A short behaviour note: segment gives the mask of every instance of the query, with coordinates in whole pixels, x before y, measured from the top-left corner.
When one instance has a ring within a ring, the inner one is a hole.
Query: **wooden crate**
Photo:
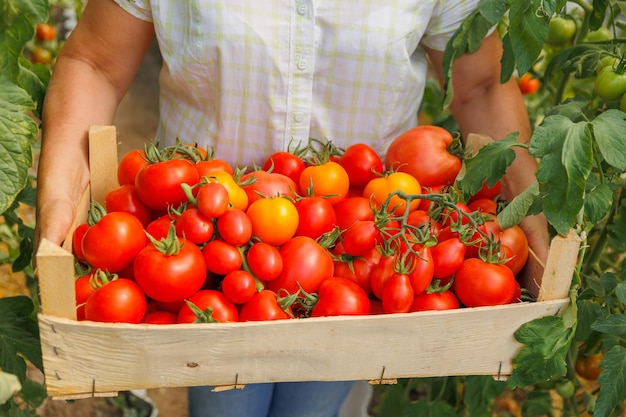
[[[397,378],[462,375],[489,375],[505,379],[512,371],[511,360],[521,347],[512,334],[524,323],[543,316],[559,314],[569,305],[568,294],[580,240],[573,234],[566,237],[557,237],[552,242],[538,302],[445,311],[354,317],[313,318],[270,322],[165,325],[115,324],[75,321],[73,259],[70,238],[60,247],[48,241],[42,242],[37,257],[41,304],[39,322],[46,386],[49,396],[56,399],[76,399],[95,396],[114,396],[122,390],[203,385],[215,385],[219,389],[239,388],[248,383],[290,381],[368,380],[372,383],[393,383]],[[90,198],[102,201],[106,192],[116,186],[115,171],[117,160],[115,127],[103,126],[91,128],[90,137],[92,183],[82,202],[75,226],[86,218]]]

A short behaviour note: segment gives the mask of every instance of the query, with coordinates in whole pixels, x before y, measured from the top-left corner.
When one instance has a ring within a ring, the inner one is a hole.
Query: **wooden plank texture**
[[[472,375],[484,374],[503,377],[511,373],[511,360],[521,346],[514,340],[513,332],[523,323],[535,318],[559,313],[569,302],[565,300],[446,311],[358,317],[315,318],[269,322],[220,324],[154,325],[109,324],[80,322],[40,315],[40,325],[45,366],[46,386],[50,396],[63,399],[110,394],[119,390],[202,385],[229,385],[262,382],[314,380],[373,380],[419,376]]]

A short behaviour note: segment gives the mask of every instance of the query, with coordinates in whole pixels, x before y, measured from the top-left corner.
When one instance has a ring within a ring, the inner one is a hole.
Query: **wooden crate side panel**
[[[41,312],[48,315],[76,320],[74,277],[74,258],[71,253],[48,240],[44,238],[40,243],[37,254],[37,269],[38,285],[40,294]]]
[[[579,252],[581,239],[573,230],[566,236],[558,236],[553,239],[551,243],[548,257],[544,271],[538,297],[538,301],[550,300],[564,298],[568,297],[569,292]]]
[[[104,198],[108,192],[118,187],[117,176],[117,166],[118,162],[117,153],[117,143],[116,128],[113,126],[92,126],[89,132],[89,151],[90,171],[91,199],[103,204]]]
[[[39,317],[48,395],[57,398],[80,398],[131,389],[204,385],[227,385],[263,382],[319,380],[373,380],[419,376],[472,375],[508,375],[511,371],[511,360],[520,347],[512,335],[521,324],[539,317],[556,314],[568,305],[568,299],[548,302],[434,312],[357,317],[343,317],[267,322],[208,325],[115,325],[67,320],[43,315]]]

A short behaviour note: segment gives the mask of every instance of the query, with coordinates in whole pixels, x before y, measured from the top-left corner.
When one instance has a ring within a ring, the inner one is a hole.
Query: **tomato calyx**
[[[90,286],[95,290],[96,290],[111,282],[116,280],[119,278],[118,274],[112,273],[99,269],[98,269],[92,273],[89,279]]]
[[[101,204],[94,200],[92,200],[90,204],[90,208],[88,213],[87,224],[91,227],[98,223],[107,213],[106,208]]]
[[[213,307],[208,307],[204,310],[202,310],[192,302],[188,300],[185,300],[186,305],[190,308],[197,318],[193,323],[219,323],[213,316]]]
[[[156,250],[167,256],[172,256],[177,255],[180,251],[182,246],[181,241],[176,233],[176,226],[172,223],[169,227],[167,236],[159,240],[156,239],[148,233],[145,234]]]

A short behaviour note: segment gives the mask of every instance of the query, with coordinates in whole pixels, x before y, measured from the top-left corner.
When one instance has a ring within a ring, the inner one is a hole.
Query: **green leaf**
[[[535,181],[526,189],[519,194],[497,214],[498,222],[503,229],[511,227],[520,223],[522,219],[530,213],[533,206],[538,199],[539,195],[539,190],[538,183]]]
[[[566,373],[566,357],[575,331],[574,327],[569,328],[565,327],[562,318],[557,316],[546,316],[523,324],[514,334],[517,341],[524,345],[516,357],[512,359],[513,368],[511,376],[507,381],[510,388],[530,386]]]
[[[37,125],[26,112],[33,109],[33,102],[26,92],[5,78],[0,76],[0,164],[3,168],[0,172],[0,214],[8,208],[19,193],[26,185],[28,178],[28,172],[33,163],[30,141],[34,139],[39,131]]]
[[[609,245],[617,251],[622,252],[626,252],[626,241],[623,236],[626,236],[626,204],[620,204],[617,215],[614,216],[612,223],[607,225],[607,234],[609,238]]]
[[[506,387],[506,382],[502,381],[496,381],[492,376],[468,376],[465,381],[464,400],[468,408],[468,414],[473,417],[491,417],[491,411],[495,398],[502,394]]]
[[[626,281],[621,281],[615,288],[615,294],[620,302],[624,304],[626,304]]]
[[[609,109],[597,116],[591,123],[594,137],[600,153],[606,162],[620,171],[626,171],[626,142],[622,134],[626,129],[626,116],[623,112],[613,109]]]
[[[527,398],[522,405],[522,416],[551,416],[553,409],[553,401],[548,390],[529,390],[527,393]]]
[[[599,319],[591,325],[592,330],[594,330],[603,333],[611,334],[626,335],[626,313],[622,313],[618,314],[611,315],[605,318]]]
[[[584,120],[584,110],[588,102],[583,98],[579,96],[574,97],[576,98],[569,99],[557,105],[552,107],[546,111],[545,117],[556,115],[561,115],[566,117],[575,122],[579,121]]]
[[[589,300],[577,300],[577,317],[578,321],[575,335],[575,339],[579,341],[583,341],[588,339],[592,332],[591,326],[596,320],[600,316],[601,308],[599,303]]]
[[[538,0],[526,0],[522,1],[512,1],[509,13],[510,21],[509,34],[511,47],[517,63],[517,69],[521,75],[531,69],[542,50],[548,33],[549,20],[553,13],[556,5],[554,1]]]
[[[20,396],[32,409],[35,409],[42,405],[44,401],[47,397],[47,393],[43,385],[31,379],[26,379],[23,384]]]
[[[28,61],[24,59],[23,61],[28,66],[20,68],[20,73],[18,79],[18,85],[25,89],[31,97],[36,106],[34,114],[39,120],[42,117],[41,112],[47,87],[51,74],[50,69],[44,65],[38,64],[33,65]]]
[[[420,400],[413,403],[408,404],[401,417],[455,417],[457,416],[455,408],[449,403],[443,400],[436,401]],[[391,416],[394,414],[389,414],[385,416]]]
[[[478,10],[483,17],[494,27],[505,15],[509,8],[509,0],[480,0],[478,6]]]
[[[626,348],[618,345],[614,347],[606,353],[600,365],[603,370],[598,378],[598,383],[600,384],[600,388],[595,407],[594,413],[594,417],[608,417],[616,406],[626,399]]]
[[[613,203],[613,193],[610,186],[605,183],[603,183],[594,188],[587,193],[584,202],[584,210],[586,215],[590,222],[594,223],[598,223],[608,215]]]
[[[531,138],[529,152],[540,159],[539,166],[536,176],[539,183],[541,193],[544,197],[543,206],[546,217],[560,235],[566,235],[571,228],[576,224],[577,217],[582,207],[586,182],[592,167],[592,158],[593,154],[591,136],[588,124],[583,122],[575,123],[563,116],[556,115],[545,118],[541,125],[536,128]]]
[[[15,374],[23,384],[26,377],[26,365],[22,356],[27,359],[38,368],[43,370],[41,348],[39,338],[39,331],[32,300],[24,295],[14,297],[0,298],[0,367],[3,371]]]
[[[491,142],[479,149],[474,156],[467,158],[463,161],[464,168],[462,177],[457,180],[457,184],[467,197],[473,195],[480,190],[484,182],[490,187],[494,186],[502,177],[515,158],[515,152],[511,147],[518,146],[525,146],[516,140],[519,133],[515,132],[500,140]]]

